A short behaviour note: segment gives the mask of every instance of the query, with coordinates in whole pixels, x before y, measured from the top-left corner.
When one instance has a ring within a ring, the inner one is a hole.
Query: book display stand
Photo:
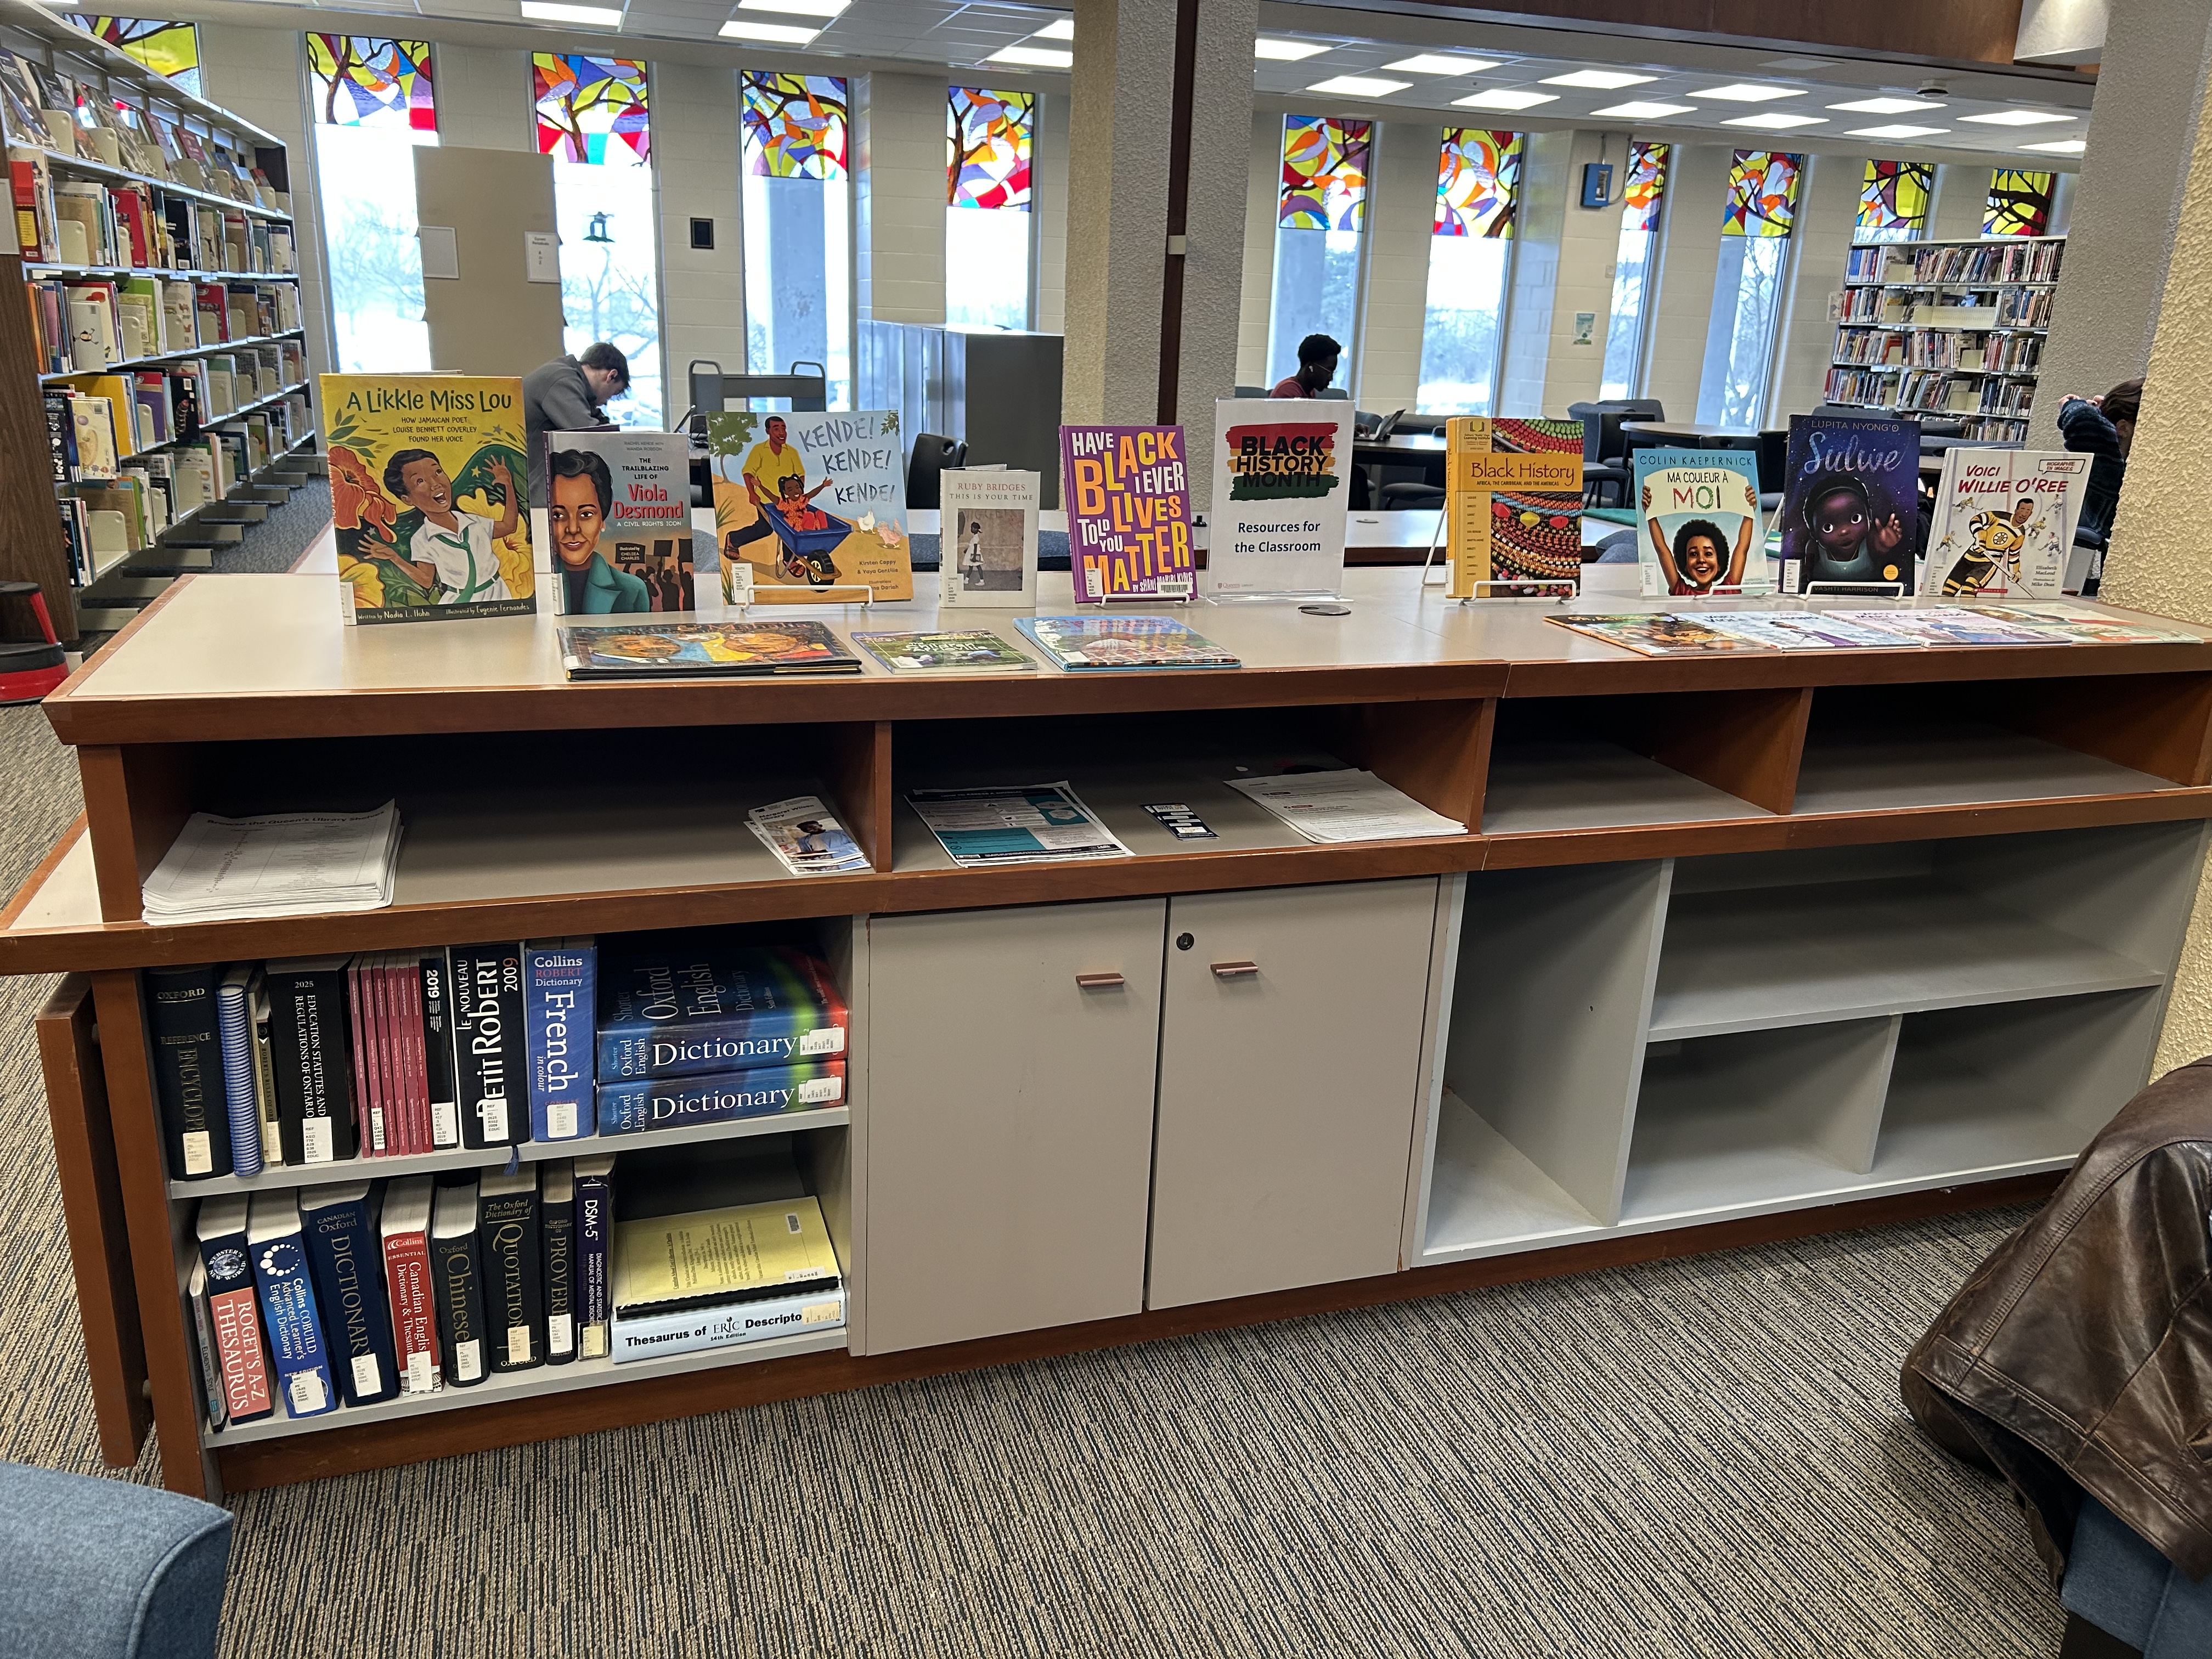
[[[326,576],[183,580],[45,705],[81,765],[87,811],[0,914],[0,974],[65,973],[39,1030],[103,1449],[125,1463],[157,1425],[166,1483],[191,1492],[246,1488],[996,1363],[2038,1196],[2148,1076],[2212,816],[2212,630],[2172,642],[1641,658],[1556,627],[1525,606],[1426,605],[1412,569],[1348,571],[1349,615],[1224,606],[1206,632],[1245,665],[1218,672],[565,684],[549,615],[343,633]],[[504,1146],[176,1181],[164,1163],[142,969],[372,951],[727,924],[825,961],[851,1011],[842,1105],[518,1150],[521,1161],[788,1133],[844,1268],[846,1328],[618,1365],[598,1359],[306,1417],[209,1431],[185,1291],[198,1201],[222,1194],[507,1163]],[[376,910],[171,926],[143,920],[140,890],[191,812],[357,808],[392,799],[405,823],[392,904]],[[1132,856],[963,869],[906,803],[911,789],[996,786],[1062,777]],[[1240,776],[1360,766],[1466,831],[1364,842],[1310,842],[1231,786]],[[869,861],[858,874],[794,877],[744,826],[750,807],[805,793],[827,803]],[[1146,809],[1168,800],[1205,822],[1212,839],[1179,841]],[[1066,577],[1045,577],[1040,611],[1070,605]]]

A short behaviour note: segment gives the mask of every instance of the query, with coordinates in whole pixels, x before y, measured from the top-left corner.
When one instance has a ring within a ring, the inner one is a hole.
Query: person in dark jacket
[[[2120,383],[2099,398],[2069,397],[2063,398],[2057,423],[2067,450],[2093,456],[2080,526],[2102,537],[2109,534],[2124,474],[2139,408],[2142,382],[2139,378]]]
[[[630,376],[625,355],[611,343],[600,342],[589,346],[580,356],[564,355],[529,373],[522,380],[530,476],[529,506],[540,508],[549,504],[544,434],[547,431],[591,429],[608,426],[602,404],[628,390]]]

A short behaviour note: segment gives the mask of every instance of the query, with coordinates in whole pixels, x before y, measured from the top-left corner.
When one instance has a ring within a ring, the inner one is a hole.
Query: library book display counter
[[[183,580],[46,702],[80,764],[87,811],[0,915],[0,973],[64,973],[39,1030],[104,1452],[127,1463],[154,1425],[170,1486],[211,1493],[1234,1324],[2038,1196],[2148,1076],[2212,818],[2212,633],[2175,642],[1642,658],[1545,623],[1541,605],[1449,604],[1407,570],[1347,571],[1348,616],[1268,606],[1200,609],[1192,623],[1244,662],[1237,671],[731,682],[565,683],[551,617],[346,629],[326,575]],[[162,1157],[142,969],[331,954],[721,925],[810,947],[830,964],[851,1011],[842,1106],[519,1149],[523,1160],[789,1133],[828,1220],[849,1295],[845,1328],[620,1365],[592,1358],[312,1417],[209,1429],[185,1289],[202,1197],[507,1162],[506,1147],[173,1182]],[[392,799],[404,821],[393,902],[374,911],[180,925],[142,921],[140,888],[191,811],[366,809]],[[910,788],[1067,780],[1133,854],[1076,864],[957,868],[904,799]],[[1306,766],[1364,765],[1467,833],[1334,846],[1304,842],[1224,781]],[[794,878],[745,830],[748,808],[808,793],[831,803],[869,860],[863,873]],[[918,605],[823,611],[839,629],[933,626]],[[1143,807],[1186,803],[1217,838],[1178,842]],[[1046,576],[1042,611],[1066,607],[1066,577]],[[958,617],[1016,637],[1006,614]]]

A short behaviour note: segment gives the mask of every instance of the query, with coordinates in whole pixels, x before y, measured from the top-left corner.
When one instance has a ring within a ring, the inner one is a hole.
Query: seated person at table
[[[1316,333],[1304,337],[1297,348],[1299,367],[1296,374],[1279,381],[1268,394],[1273,398],[1316,398],[1331,384],[1338,367],[1342,346],[1330,336]]]
[[[2138,379],[2120,383],[2099,398],[2067,397],[2062,400],[2057,423],[2067,450],[2092,455],[2091,471],[2083,498],[2080,527],[2103,536],[2110,532],[2125,471],[2140,405],[2142,381]]]
[[[825,512],[811,505],[811,496],[830,485],[827,478],[812,491],[803,491],[801,478],[787,476],[781,480],[778,508],[787,525],[794,531],[822,530],[830,527],[829,516]]]

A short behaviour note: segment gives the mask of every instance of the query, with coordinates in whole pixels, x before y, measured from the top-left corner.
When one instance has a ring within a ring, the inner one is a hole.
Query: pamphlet
[[[1756,456],[1743,451],[1645,449],[1633,454],[1634,496],[1640,505],[1638,548],[1641,591],[1645,596],[1693,596],[1719,592],[1766,591],[1772,587],[1759,512]]]
[[[992,631],[975,629],[948,632],[855,632],[852,640],[896,674],[948,676],[980,673],[1035,672],[1036,661]]]
[[[725,623],[643,623],[629,627],[562,627],[558,631],[568,678],[625,678],[676,676],[763,677],[860,673],[862,664],[823,623],[812,621],[736,620]]]
[[[1103,825],[1064,781],[1029,786],[909,791],[907,799],[956,863],[966,868],[1018,862],[1058,862],[1130,856],[1129,849]]]
[[[1491,584],[1580,583],[1584,430],[1582,421],[1454,416],[1447,423],[1447,532],[1449,598],[1478,598]]]
[[[963,610],[1033,610],[1038,568],[1037,520],[1040,496],[1040,475],[1022,470],[951,470],[940,474],[940,606]]]
[[[738,410],[706,416],[713,498],[725,605],[736,604],[736,567],[750,566],[756,603],[907,600],[913,597],[912,554],[907,540],[903,449],[898,414],[890,410],[758,413]]]
[[[1227,780],[1228,784],[1312,842],[1326,843],[1466,834],[1466,825],[1430,810],[1367,770],[1346,769]]]
[[[1156,669],[1238,668],[1241,660],[1175,619],[1142,616],[1016,617],[1016,627],[1038,645],[1060,668],[1070,672]]]
[[[866,872],[872,866],[850,836],[819,799],[810,795],[787,799],[750,810],[748,825],[792,874],[799,876]]]
[[[1136,598],[1188,599],[1194,588],[1194,562],[1185,434],[1182,426],[1061,426],[1062,501],[1067,512],[1072,576],[1077,604]]]
[[[1206,591],[1218,596],[1334,594],[1341,588],[1346,544],[1346,516],[1356,411],[1348,401],[1263,398],[1218,400]]]

